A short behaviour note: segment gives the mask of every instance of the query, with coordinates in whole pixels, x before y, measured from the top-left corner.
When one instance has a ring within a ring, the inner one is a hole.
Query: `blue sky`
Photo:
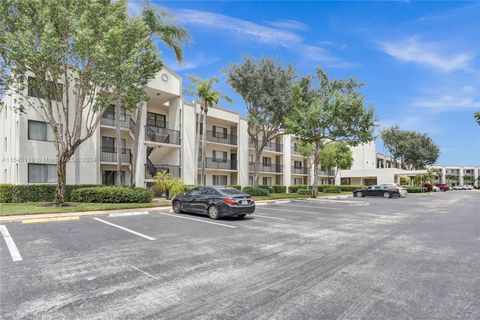
[[[272,57],[285,64],[292,64],[297,70],[299,76],[314,72],[316,66],[325,69],[331,77],[344,78],[352,76],[366,83],[362,90],[368,103],[374,106],[380,127],[398,123],[401,128],[429,133],[443,151],[437,164],[458,165],[480,165],[480,127],[473,120],[472,113],[480,110],[480,2],[336,2],[239,2],[235,1],[223,2],[160,2],[154,1],[155,5],[165,8],[173,13],[177,21],[189,30],[193,40],[185,49],[185,62],[177,64],[171,52],[162,47],[164,61],[182,76],[191,74],[203,77],[217,76],[220,80],[218,88],[234,99],[234,103],[223,106],[245,114],[245,107],[241,98],[226,84],[223,69],[233,63],[239,63],[246,54],[255,57],[265,56]],[[138,3],[129,3],[131,12],[138,10]],[[377,150],[382,151],[381,139],[377,139]]]

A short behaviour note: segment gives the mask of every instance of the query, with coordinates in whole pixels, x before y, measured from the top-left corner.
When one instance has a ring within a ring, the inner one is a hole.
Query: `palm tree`
[[[480,112],[475,112],[474,115],[474,117],[477,123],[480,125]]]
[[[205,167],[206,139],[206,121],[209,108],[213,108],[216,104],[217,106],[221,98],[230,103],[233,101],[228,97],[213,88],[214,84],[218,83],[218,79],[215,77],[208,79],[203,79],[193,76],[188,76],[191,82],[189,88],[186,90],[187,94],[198,97],[201,102],[200,106],[201,112],[197,115],[196,138],[197,136],[195,151],[195,162],[197,165],[198,159],[197,153],[198,151],[200,142],[199,138],[200,134],[200,115],[202,118],[202,141],[201,164],[201,184],[206,186]],[[197,180],[196,182],[197,186],[199,184]]]
[[[142,18],[150,29],[150,36],[174,51],[177,61],[182,63],[183,59],[183,45],[190,41],[190,35],[186,29],[176,24],[173,20],[173,16],[167,11],[163,9],[161,10],[158,8],[147,3],[142,13]],[[141,128],[140,128],[139,124],[142,118],[142,109],[140,106],[137,110],[135,131],[134,133],[135,139],[132,151],[132,176],[131,183],[132,187],[135,187],[135,175],[137,155],[139,146],[139,137]]]

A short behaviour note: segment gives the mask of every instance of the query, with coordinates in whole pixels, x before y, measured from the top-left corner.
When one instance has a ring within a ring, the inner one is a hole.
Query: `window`
[[[253,176],[249,176],[249,185],[252,186],[253,184]]]
[[[28,139],[30,140],[49,141],[53,141],[53,131],[51,127],[48,123],[40,121],[28,120]]]
[[[52,164],[36,164],[28,163],[28,183],[57,183],[56,165]]]
[[[199,188],[195,188],[189,191],[188,194],[190,196],[197,196],[201,195],[201,194],[203,190],[203,188],[201,187]]]
[[[102,172],[102,185],[116,185],[117,171],[105,170],[103,171]],[[121,177],[120,177],[122,186],[123,185],[125,185],[125,171],[121,171]]]
[[[262,162],[263,166],[271,166],[271,158],[269,157],[262,157]]]
[[[271,186],[272,184],[272,178],[270,177],[263,177],[262,180],[263,184],[262,182],[262,185],[267,186]]]
[[[221,151],[215,151],[215,149],[212,153],[213,157],[213,161],[218,162],[227,162],[227,152]]]
[[[102,152],[112,153],[116,152],[116,143],[115,141],[116,139],[112,137],[108,137],[102,136]],[[125,155],[126,149],[126,141],[125,139],[121,139],[122,153],[124,153]]]
[[[228,184],[227,181],[227,176],[225,175],[213,175],[213,185],[220,185],[224,186]]]
[[[249,163],[252,164],[254,163],[254,156],[251,154],[249,154]]]
[[[43,82],[33,77],[28,77],[27,83],[28,87],[28,96],[38,98],[44,98],[48,95],[54,100],[60,101],[63,94],[63,85],[58,83],[56,85],[51,81],[45,81]]]
[[[115,105],[112,104],[107,108],[102,116],[104,118],[115,120],[115,113],[116,115],[115,109]],[[122,108],[121,107],[120,116],[120,120],[124,122],[126,121],[126,111]]]
[[[302,178],[294,178],[294,185],[302,185],[302,182],[303,184]]]
[[[294,168],[297,169],[302,169],[302,162],[300,161],[294,161]]]
[[[147,115],[147,125],[148,125],[161,128],[166,128],[166,116],[162,114],[152,113],[153,112],[148,112]]]
[[[227,137],[227,128],[220,127],[216,126],[213,126],[213,137],[217,137],[219,138],[226,139]]]

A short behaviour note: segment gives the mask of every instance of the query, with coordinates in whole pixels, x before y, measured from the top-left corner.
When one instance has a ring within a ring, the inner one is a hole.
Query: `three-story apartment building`
[[[153,177],[161,170],[166,170],[172,175],[180,178],[187,184],[194,184],[196,175],[200,180],[201,166],[201,149],[195,154],[196,142],[203,137],[196,135],[196,127],[200,106],[196,103],[184,103],[182,96],[182,79],[169,68],[163,68],[147,86],[147,91],[150,99],[136,110],[129,112],[124,112],[120,115],[121,139],[121,170],[117,173],[117,144],[115,132],[116,119],[114,104],[104,113],[94,135],[80,146],[67,166],[67,184],[88,184],[113,185],[119,174],[123,185],[130,185],[133,180],[137,186],[149,186],[154,182]],[[56,154],[51,127],[32,109],[28,109],[23,115],[14,111],[16,97],[12,95],[5,95],[4,105],[0,111],[0,138],[3,144],[0,160],[0,183],[26,184],[31,183],[56,183]],[[253,150],[249,141],[247,130],[247,122],[239,113],[220,108],[213,108],[208,111],[206,130],[206,142],[205,175],[207,185],[239,185],[244,186],[253,184]],[[309,183],[312,176],[310,159],[297,151],[295,139],[289,135],[280,135],[273,141],[269,142],[262,154],[260,169],[260,185],[289,185]],[[134,162],[132,148],[137,140],[139,148]],[[40,98],[32,95],[29,99],[33,103]],[[137,164],[133,171],[133,163]]]

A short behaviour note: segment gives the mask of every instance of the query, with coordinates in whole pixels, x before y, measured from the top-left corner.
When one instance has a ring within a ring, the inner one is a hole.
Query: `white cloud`
[[[378,42],[381,50],[400,61],[416,63],[430,67],[443,72],[450,72],[458,70],[469,70],[469,65],[473,57],[472,53],[466,52],[451,54],[444,53],[448,50],[446,45],[430,42],[422,42],[417,35],[411,37],[399,40]]]
[[[196,53],[191,56],[187,53],[184,58],[184,60],[181,64],[176,61],[167,61],[164,63],[173,69],[173,70],[178,71],[190,70],[213,63],[219,60],[217,57],[206,57],[201,53]]]
[[[308,30],[308,26],[300,21],[284,19],[285,20],[268,21],[266,22],[270,25],[277,28],[289,30],[306,31]]]
[[[301,36],[294,32],[277,28],[262,25],[245,20],[225,15],[210,12],[186,9],[183,9],[175,12],[175,16],[186,25],[193,25],[229,34],[229,35],[273,46],[279,46],[298,53],[303,57],[311,61],[319,63],[326,63],[330,67],[346,67],[354,65],[346,62],[342,59],[333,55],[327,50],[321,47],[306,44]]]
[[[470,85],[459,88],[454,88],[439,90],[427,93],[421,97],[415,99],[413,105],[415,106],[424,108],[439,112],[442,111],[459,111],[465,109],[480,109],[480,91],[474,87]]]

